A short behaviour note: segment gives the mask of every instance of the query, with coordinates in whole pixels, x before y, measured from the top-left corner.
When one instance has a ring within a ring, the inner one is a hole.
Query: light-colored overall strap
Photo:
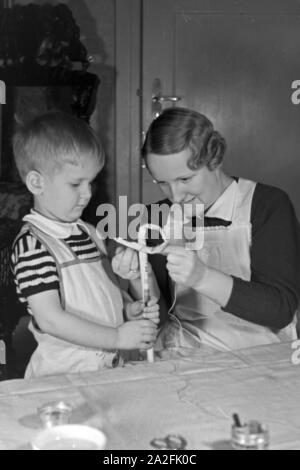
[[[87,234],[88,234],[99,250],[102,255],[103,253],[106,257],[107,256],[107,252],[105,244],[103,235],[93,226],[92,225],[85,222],[80,221],[80,227],[83,227]]]
[[[235,205],[234,209],[233,218],[234,223],[241,224],[249,224],[251,221],[251,212],[253,195],[256,187],[256,183],[250,180],[242,179],[244,178],[239,178],[238,183]]]
[[[65,263],[73,261],[76,257],[73,252],[64,241],[63,239],[56,239],[49,235],[44,232],[31,222],[26,222],[19,233],[18,238],[28,231],[38,240],[43,244],[53,257],[57,265],[60,266]]]
[[[40,241],[42,245],[46,248],[53,258],[55,262],[60,286],[60,292],[61,302],[64,309],[65,305],[65,297],[63,284],[62,279],[61,265],[68,260],[75,258],[73,253],[61,240],[60,247],[59,251],[57,247],[57,243],[55,244],[52,238],[44,232],[36,227],[35,225],[30,222],[26,222],[21,229],[16,239],[16,241],[23,235],[28,231],[35,238]]]

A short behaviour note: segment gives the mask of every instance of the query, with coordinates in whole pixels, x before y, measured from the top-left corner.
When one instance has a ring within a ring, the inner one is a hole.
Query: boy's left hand
[[[126,309],[126,315],[128,320],[147,319],[152,321],[153,323],[158,324],[160,320],[159,317],[159,306],[156,298],[153,297],[148,301],[146,307],[142,301],[131,302],[127,304]]]

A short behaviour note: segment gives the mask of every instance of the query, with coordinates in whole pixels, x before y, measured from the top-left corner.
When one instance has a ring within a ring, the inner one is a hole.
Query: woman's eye
[[[189,178],[183,178],[180,180],[181,182],[186,183],[190,181],[191,180],[190,176]]]
[[[80,184],[78,183],[71,183],[71,186],[74,187],[79,187]]]

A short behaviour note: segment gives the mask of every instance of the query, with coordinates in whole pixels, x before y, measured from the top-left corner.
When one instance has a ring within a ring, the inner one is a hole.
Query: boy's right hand
[[[143,301],[128,302],[126,306],[126,317],[129,321],[140,319],[145,319],[150,320],[156,324],[159,324],[160,319],[159,316],[159,306],[155,297],[151,297],[146,306],[144,305]]]
[[[117,349],[130,350],[139,349],[143,350],[150,349],[153,345],[156,339],[157,331],[157,327],[152,321],[148,320],[139,320],[135,321],[128,321],[123,324],[118,328],[117,339]]]
[[[112,268],[115,274],[124,279],[133,280],[140,278],[140,273],[138,255],[136,251],[130,248],[117,247],[114,257],[112,259]]]

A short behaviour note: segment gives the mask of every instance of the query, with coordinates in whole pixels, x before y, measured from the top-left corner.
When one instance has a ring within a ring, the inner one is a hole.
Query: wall
[[[300,105],[296,106],[291,101],[291,83],[299,78],[300,2],[296,0],[185,0],[143,0],[144,27],[143,37],[143,131],[151,121],[151,98],[154,77],[161,79],[163,95],[173,94],[181,98],[179,105],[200,111],[211,119],[215,127],[226,139],[228,146],[224,163],[226,171],[231,174],[280,187],[288,193],[296,209],[300,221],[300,187],[299,183],[300,167],[299,151],[300,147]],[[161,195],[146,172],[143,182],[144,201],[156,201]]]
[[[97,74],[101,81],[98,91],[96,109],[91,119],[91,124],[104,143],[107,159],[105,169],[100,181],[99,190],[97,195],[97,199],[90,211],[89,217],[94,217],[96,207],[100,200],[110,201],[114,201],[115,197],[115,81],[116,77],[115,68],[115,0],[62,0],[58,1],[54,0],[37,0],[33,2],[26,0],[19,0],[14,3],[25,5],[29,3],[48,4],[66,3],[72,11],[74,17],[81,31],[81,39],[88,51],[89,55],[94,56],[94,61],[89,68],[89,72]]]
[[[96,59],[89,69],[89,72],[97,74],[101,81],[100,86],[98,90],[96,110],[91,120],[91,124],[97,131],[105,146],[107,157],[105,171],[105,182],[103,177],[101,183],[100,198],[107,200],[114,201],[115,197],[115,81],[116,77],[115,68],[115,0],[66,0],[63,2],[68,4],[82,32],[82,41],[90,54]],[[105,191],[102,190],[105,185]]]

